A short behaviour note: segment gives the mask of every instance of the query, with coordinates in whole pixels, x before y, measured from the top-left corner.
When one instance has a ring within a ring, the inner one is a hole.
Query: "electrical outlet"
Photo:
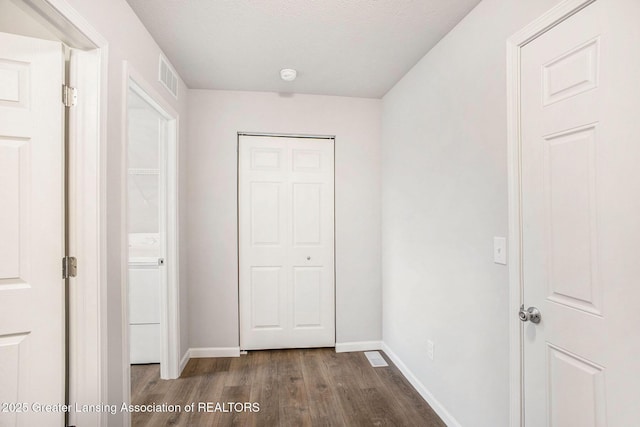
[[[428,359],[434,360],[434,342],[430,340],[428,340],[427,343],[427,356],[430,358]]]

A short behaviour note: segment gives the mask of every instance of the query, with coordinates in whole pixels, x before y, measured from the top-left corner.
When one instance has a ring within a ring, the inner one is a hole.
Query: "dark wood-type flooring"
[[[433,427],[446,426],[385,355],[390,367],[372,368],[362,352],[348,353],[335,353],[334,349],[317,349],[253,351],[238,358],[203,358],[190,360],[178,380],[159,380],[159,365],[132,365],[132,404],[169,403],[183,406],[195,403],[196,412],[132,413],[132,425],[153,427],[166,426],[245,426],[268,427],[289,426],[293,427],[314,426],[388,426]],[[259,412],[197,412],[199,402],[211,402],[211,410],[218,403],[227,405],[218,409],[229,410],[228,402],[257,402],[260,406]]]

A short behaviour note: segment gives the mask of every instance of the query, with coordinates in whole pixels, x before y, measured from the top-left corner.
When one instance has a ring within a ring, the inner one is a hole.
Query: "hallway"
[[[160,381],[158,365],[132,365],[132,404],[166,403],[185,406],[195,402],[195,413],[177,412],[132,414],[132,426],[178,425],[183,426],[357,426],[412,426],[439,427],[445,425],[402,375],[395,366],[372,368],[362,352],[337,353],[331,348],[315,349],[254,351],[237,358],[211,358],[191,359],[178,380]],[[259,403],[259,411],[234,412],[228,402]],[[211,402],[210,411],[219,403],[218,412],[198,412],[199,403]]]

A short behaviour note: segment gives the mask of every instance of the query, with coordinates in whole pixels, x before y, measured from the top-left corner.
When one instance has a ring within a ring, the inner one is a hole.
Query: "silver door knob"
[[[308,260],[311,260],[311,257],[309,256],[308,255],[306,259]]]
[[[540,323],[541,319],[541,314],[539,310],[535,307],[530,307],[525,309],[523,303],[519,311],[519,317],[521,321],[525,322],[530,321],[535,324]]]

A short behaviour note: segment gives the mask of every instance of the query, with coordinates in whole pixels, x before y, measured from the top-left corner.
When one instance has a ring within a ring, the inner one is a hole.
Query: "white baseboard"
[[[190,358],[190,353],[191,349],[187,349],[187,350],[183,356],[180,361],[179,368],[178,376],[179,378],[183,371],[191,357]]]
[[[188,352],[189,354],[189,358],[206,358],[229,357],[240,357],[240,347],[212,347],[210,348],[190,348]]]
[[[382,341],[360,341],[358,342],[354,342],[336,343],[335,348],[336,353],[365,351],[380,350],[382,349]]]
[[[423,398],[432,408],[448,427],[461,427],[461,425],[445,408],[417,378],[410,370],[392,350],[386,343],[382,342],[382,349],[385,353],[398,368],[407,379]]]

